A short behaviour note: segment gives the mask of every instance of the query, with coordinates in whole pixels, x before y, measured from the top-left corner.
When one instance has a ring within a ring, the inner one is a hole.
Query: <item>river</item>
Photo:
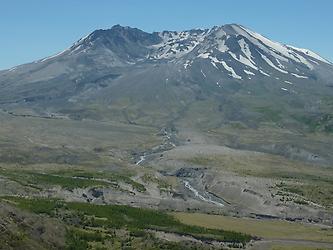
[[[190,190],[196,197],[203,201],[214,204],[219,206],[224,207],[225,205],[219,202],[212,200],[211,196],[207,193],[205,191],[205,196],[201,195],[198,190],[197,190],[187,181],[183,181],[184,184],[186,188]]]

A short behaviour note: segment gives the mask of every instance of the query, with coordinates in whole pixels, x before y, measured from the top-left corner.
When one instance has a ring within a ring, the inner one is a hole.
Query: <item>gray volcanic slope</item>
[[[50,117],[60,116],[77,120],[88,119],[103,121],[111,120],[134,124],[163,127],[180,122],[201,130],[218,129],[233,126],[247,131],[268,125],[271,127],[304,133],[333,133],[333,99],[333,64],[311,51],[281,44],[270,40],[259,34],[240,25],[231,24],[204,30],[197,29],[179,32],[171,31],[148,33],[135,28],[125,27],[117,25],[107,30],[97,30],[76,42],[71,47],[56,55],[0,72],[0,103],[2,110],[18,116],[27,115]],[[326,160],[333,160],[326,143],[312,150]],[[274,144],[269,148],[258,148],[285,154],[291,151]],[[231,139],[227,144],[236,147],[246,147],[246,145]]]

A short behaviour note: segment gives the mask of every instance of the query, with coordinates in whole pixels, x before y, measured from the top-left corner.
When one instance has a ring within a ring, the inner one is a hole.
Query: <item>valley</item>
[[[330,249],[332,219],[332,172],[329,166],[316,167],[312,164],[272,154],[228,147],[219,143],[220,139],[216,136],[216,132],[199,132],[193,129],[184,130],[179,121],[172,133],[157,129],[134,125],[88,121],[61,120],[52,135],[42,137],[42,128],[49,125],[50,120],[32,117],[17,117],[6,120],[9,126],[1,126],[8,138],[6,147],[2,149],[0,169],[1,204],[11,209],[15,206],[26,209],[22,202],[48,202],[53,199],[70,204],[74,203],[81,208],[86,204],[94,206],[109,206],[118,205],[165,211],[186,224],[196,223],[197,212],[221,216],[222,224],[217,224],[215,228],[245,233],[262,240],[254,241],[253,250],[258,246],[268,249],[272,247],[299,246],[306,243],[308,236],[301,234],[297,237],[286,232],[304,224],[314,225],[308,234],[315,237],[311,230],[319,226],[328,229],[327,234],[313,239],[314,245]],[[132,236],[131,245],[139,247],[135,244],[164,244],[165,239],[181,237],[164,229],[157,233],[151,232],[151,228],[145,228],[145,236]],[[109,236],[80,236],[81,241],[90,246],[97,244],[101,239],[114,247],[124,241],[127,236],[116,229],[115,243],[108,242]],[[80,142],[64,138],[60,126],[67,127],[68,123],[81,124],[73,129],[70,138],[79,133]],[[183,247],[184,240],[204,249],[210,248],[196,236],[185,239],[182,235],[180,240],[175,241]],[[272,238],[255,229],[258,223],[258,230],[263,229],[273,233],[269,226],[279,224],[278,228],[287,233]],[[102,127],[112,127],[111,139],[119,137],[117,141],[97,136]],[[43,215],[45,210],[33,209],[40,203],[30,203],[28,211]],[[205,228],[215,226],[210,221],[206,224],[194,224]],[[242,224],[243,218],[251,218],[251,226]],[[37,125],[27,130],[25,124],[26,120]],[[133,143],[134,137],[129,137],[131,130],[137,137],[137,143]],[[8,134],[15,123],[15,134]],[[86,234],[92,234],[96,229],[90,229]],[[96,145],[96,136],[101,143]],[[247,232],[241,228],[251,228]],[[155,235],[146,240],[147,235]],[[8,154],[10,144],[12,153]],[[105,229],[98,229],[99,234]],[[209,221],[207,216],[203,221]],[[26,136],[21,138],[20,133]]]

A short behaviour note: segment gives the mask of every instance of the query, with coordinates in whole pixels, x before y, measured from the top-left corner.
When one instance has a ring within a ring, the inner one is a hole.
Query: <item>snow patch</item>
[[[289,47],[299,52],[304,53],[304,54],[313,58],[317,60],[325,63],[333,65],[332,64],[332,63],[325,59],[321,57],[321,56],[314,52],[310,50],[302,48],[298,48],[290,45],[286,45]]]
[[[63,51],[51,56],[45,58],[39,61],[36,62],[43,62],[51,59],[61,55],[65,53],[68,49],[67,49]]]
[[[221,62],[224,68],[231,73],[231,76],[236,79],[242,79],[242,77],[236,74],[233,68],[227,65],[226,62],[223,61]]]
[[[258,70],[258,68],[254,65],[252,63],[248,58],[244,57],[241,55],[240,55],[238,60],[237,56],[233,53],[231,52],[228,53],[236,60],[245,65],[250,67],[255,70]]]
[[[201,71],[202,75],[206,78],[206,74],[202,71],[202,68]]]
[[[186,61],[184,64],[184,68],[187,69],[190,65],[191,67],[191,61],[187,60]]]
[[[218,50],[223,53],[227,52],[229,49],[225,43],[225,40],[222,40],[217,43],[218,47]]]
[[[204,37],[208,34],[204,31],[192,34],[188,31],[184,31],[182,32],[162,32],[158,34],[162,39],[161,43],[153,45],[152,44],[152,48],[156,49],[156,51],[150,58],[157,59],[162,59],[179,58],[187,54],[193,50],[199,43],[203,41]]]
[[[294,77],[305,79],[309,79],[307,78],[309,77],[300,75],[293,73],[290,74],[294,76],[296,76]]]
[[[275,57],[276,62],[277,60],[278,66],[279,67],[283,69],[285,69],[285,66],[281,64],[281,62],[277,59]]]
[[[8,70],[9,72],[14,71],[18,68],[17,67],[16,65],[15,67],[13,67]]]
[[[275,65],[274,65],[272,61],[264,55],[260,54],[263,59],[265,60],[268,65],[277,70],[283,73],[288,74],[288,72],[279,68]]]
[[[206,59],[209,58],[210,54],[211,53],[206,52],[206,53],[199,54],[198,57]]]
[[[242,39],[238,41],[239,46],[240,44],[241,50],[243,53],[252,64],[253,65],[255,65],[255,62],[251,59],[253,59],[252,54],[250,50],[249,45],[244,41],[246,40]]]
[[[270,77],[271,76],[267,73],[261,70],[259,70],[260,73],[266,76]]]
[[[256,75],[252,72],[247,70],[244,70],[245,73],[249,75]]]
[[[314,69],[313,68],[312,64],[301,55],[297,53],[289,47],[280,43],[272,41],[265,37],[257,33],[246,28],[241,26],[241,27],[234,25],[233,28],[236,32],[244,36],[261,49],[266,53],[267,53],[282,61],[288,62],[290,60],[304,64],[310,69]]]
[[[198,54],[200,55],[196,56],[204,59],[209,59],[211,60],[211,64],[216,68],[219,69],[216,64],[217,63],[221,63],[221,61],[220,61],[215,57],[211,56],[210,53],[206,52],[207,53]]]

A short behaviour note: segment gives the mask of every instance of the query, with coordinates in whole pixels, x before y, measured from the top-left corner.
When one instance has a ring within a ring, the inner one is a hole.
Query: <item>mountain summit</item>
[[[332,64],[315,53],[309,50],[281,44],[270,40],[259,34],[237,24],[228,24],[220,27],[216,26],[210,29],[202,30],[199,29],[179,32],[173,31],[165,31],[161,32],[147,33],[135,28],[127,27],[116,25],[110,29],[104,30],[97,30],[75,43],[70,49],[66,50],[60,54],[68,53],[72,55],[87,52],[90,50],[105,49],[122,57],[126,56],[128,63],[139,61],[146,61],[162,59],[172,59],[190,57],[192,63],[196,57],[210,59],[214,66],[214,58],[219,57],[221,61],[215,59],[216,63],[224,65],[222,58],[227,61],[237,61],[250,69],[258,70],[256,65],[261,59],[272,68],[281,72],[289,65],[292,69],[291,64],[297,64],[301,67],[312,69],[319,63]]]
[[[209,59],[214,67],[221,64],[223,69],[230,72],[230,67],[224,67],[227,61],[231,61],[239,69],[234,71],[245,71],[242,67],[260,72],[260,64],[258,68],[256,64],[266,63],[270,67],[270,71],[279,71],[283,73],[287,72],[298,71],[295,67],[297,65],[302,68],[313,69],[315,65],[323,63],[333,65],[331,63],[312,51],[282,44],[270,40],[263,36],[240,25],[234,24],[229,24],[222,26],[216,26],[210,29],[201,30],[199,29],[179,32],[173,31],[168,31],[148,33],[135,28],[127,27],[116,25],[110,29],[104,30],[97,30],[76,42],[73,46],[55,56],[43,59],[42,61],[49,60],[62,55],[76,55],[82,53],[96,53],[100,50],[104,50],[104,53],[111,53],[115,57],[119,57],[115,64],[120,63],[135,63],[144,61],[147,62],[154,60],[169,60],[182,58],[186,58],[188,62],[192,64],[197,58]],[[240,73],[244,76],[244,72]]]

